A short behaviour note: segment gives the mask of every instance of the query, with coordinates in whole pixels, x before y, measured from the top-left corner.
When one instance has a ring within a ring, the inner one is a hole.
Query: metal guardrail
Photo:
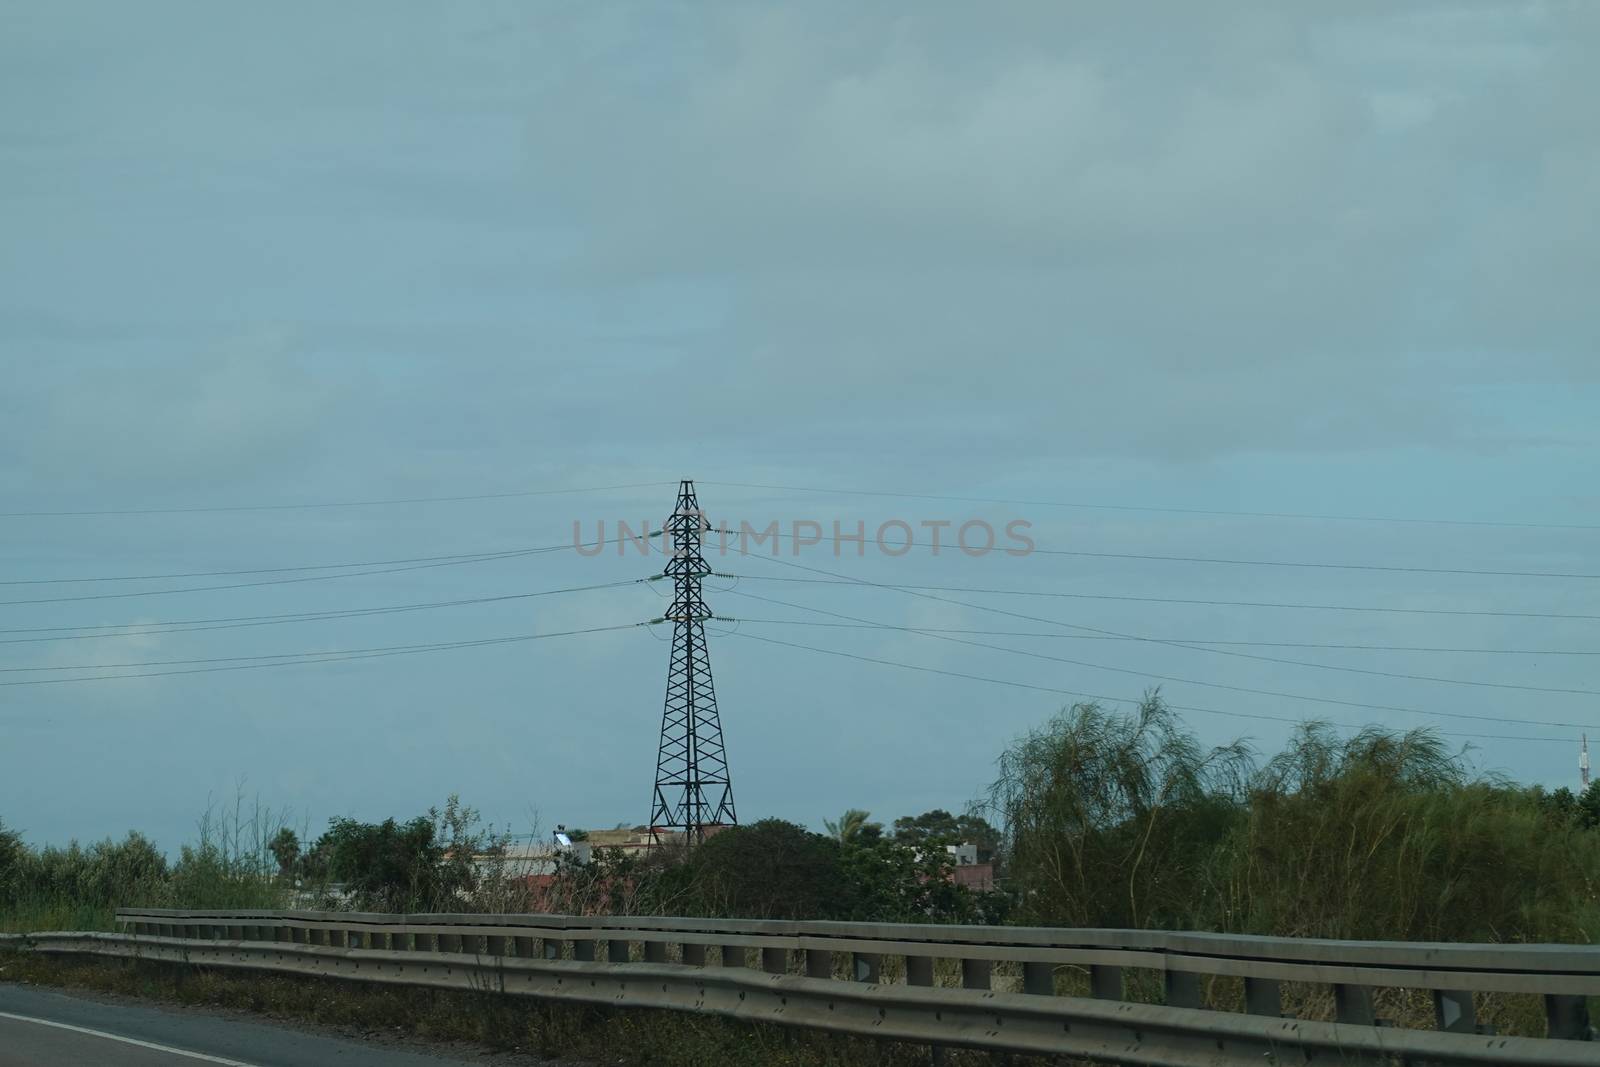
[[[526,915],[391,915],[348,913],[123,909],[117,915],[127,934],[29,934],[34,950],[128,956],[406,984],[485,989],[577,1002],[691,1010],[932,1044],[1071,1055],[1117,1063],[1179,1065],[1265,1063],[1600,1064],[1600,1043],[1590,1042],[1586,997],[1600,994],[1600,947],[1330,941],[1151,931]],[[1533,993],[1544,998],[1549,1038],[1508,1037],[1476,1032],[1473,992]],[[1378,1025],[1371,993],[1382,986],[1432,991],[1437,1031]],[[1336,1022],[1284,1018],[1279,985],[1287,980],[1333,987]],[[1245,1013],[1209,1010],[1202,1005],[1201,980],[1209,975],[1243,980]],[[1158,971],[1167,994],[1162,1005],[1124,1001],[1125,969]],[[1090,997],[1056,995],[1056,970],[1065,966],[1088,971]],[[960,988],[935,986],[937,960],[959,961]],[[1020,993],[993,989],[996,963],[1020,976]],[[901,980],[883,979],[887,959]]]

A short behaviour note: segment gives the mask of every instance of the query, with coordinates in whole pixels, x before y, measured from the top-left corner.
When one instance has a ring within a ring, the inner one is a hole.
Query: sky
[[[1600,130],[1593,122],[1600,6],[1578,2],[1000,4],[110,3],[0,1],[0,574],[0,818],[40,844],[142,831],[176,851],[207,811],[261,803],[316,833],[330,816],[410,817],[454,794],[515,833],[646,820],[669,653],[662,606],[661,559],[571,552],[575,532],[663,522],[685,477],[717,523],[909,524],[1025,521],[1039,551],[1026,555],[784,546],[782,556],[713,557],[711,649],[739,816],[820,824],[850,806],[887,819],[981,798],[1004,748],[1084,693],[1123,702],[1157,686],[1204,744],[1245,739],[1270,756],[1302,721],[1437,730],[1480,771],[1575,787],[1579,734],[1600,731],[1600,312],[1592,293],[1600,268]],[[405,653],[308,663],[236,658],[373,649]],[[400,647],[535,636],[427,652]]]

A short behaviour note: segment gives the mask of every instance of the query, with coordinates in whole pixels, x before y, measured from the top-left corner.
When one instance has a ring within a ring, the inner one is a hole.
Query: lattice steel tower
[[[712,570],[701,553],[702,535],[708,527],[698,504],[692,480],[681,481],[676,506],[664,529],[664,548],[673,555],[664,570],[674,581],[674,598],[666,617],[674,624],[650,826],[654,835],[658,830],[681,829],[690,847],[703,841],[705,827],[737,822],[721,726],[715,698],[704,625],[711,614],[702,597],[702,578]]]

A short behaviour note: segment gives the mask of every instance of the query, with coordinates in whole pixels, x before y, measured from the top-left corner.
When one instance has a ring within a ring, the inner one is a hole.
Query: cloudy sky
[[[741,818],[778,815],[815,825],[851,805],[884,817],[964,804],[982,791],[1002,747],[1080,692],[1125,699],[1158,684],[1208,743],[1245,736],[1270,753],[1300,719],[1439,728],[1483,767],[1548,784],[1575,784],[1578,733],[1600,725],[1600,493],[1598,489],[1600,138],[1593,121],[1600,8],[1590,3],[1241,4],[770,5],[6,3],[0,7],[0,572],[0,817],[42,842],[143,830],[176,848],[209,803],[243,792],[318,828],[329,815],[410,816],[456,791],[502,825],[609,825],[646,819],[668,648],[660,626],[321,663],[242,659],[622,627],[661,614],[659,583],[389,613],[265,620],[629,582],[659,570],[659,560],[556,552],[434,565],[327,566],[570,545],[574,523],[661,522],[683,477],[720,522],[1031,521],[1039,554],[952,554],[716,558],[715,609],[711,646]],[[813,625],[856,620],[966,634]],[[1008,590],[907,592],[851,582]]]

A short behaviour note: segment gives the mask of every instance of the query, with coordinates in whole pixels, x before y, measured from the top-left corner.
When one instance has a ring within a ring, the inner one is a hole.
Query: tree
[[[26,847],[19,832],[7,828],[0,819],[0,902],[9,901],[20,889],[23,865],[28,856]]]
[[[675,897],[702,914],[741,918],[792,919],[835,918],[845,882],[840,867],[840,843],[787,821],[768,819],[719,831],[693,850],[687,862],[664,870],[659,892],[670,900]]]
[[[319,840],[315,849],[326,857],[326,876],[343,885],[360,907],[384,911],[422,910],[439,899],[436,872],[443,857],[443,849],[436,839],[434,825],[427,817],[418,817],[400,825],[392,817],[374,825],[343,816],[330,820],[329,828]]]
[[[929,847],[960,843],[958,822],[955,816],[943,809],[934,809],[914,817],[908,816],[895,819],[893,825],[893,838],[898,842],[915,847]]]
[[[278,865],[280,877],[288,878],[292,876],[300,860],[301,846],[296,832],[288,827],[281,827],[268,844],[268,848]]]
[[[1585,829],[1594,829],[1600,826],[1600,780],[1596,780],[1576,798],[1577,815],[1580,826]]]
[[[1000,777],[991,790],[991,805],[1005,818],[1008,872],[1029,920],[1065,925],[1130,927],[1160,926],[1193,921],[1204,865],[1239,818],[1250,757],[1241,743],[1205,752],[1154,693],[1131,715],[1111,713],[1094,704],[1077,704],[1014,743],[999,760]]]
[[[999,848],[1001,833],[982,817],[973,811],[957,817],[944,809],[935,809],[914,817],[907,816],[896,819],[893,824],[893,839],[901,843],[920,848],[932,849],[950,845],[972,844],[977,846],[979,862],[988,862],[994,858]]]
[[[1600,867],[1600,836],[1581,828],[1581,813],[1563,824],[1553,812],[1566,798],[1542,797],[1494,778],[1473,776],[1463,756],[1431,730],[1393,731],[1373,726],[1346,737],[1325,724],[1307,724],[1252,778],[1247,814],[1219,853],[1216,880],[1226,903],[1215,923],[1222,928],[1287,936],[1438,941],[1592,940],[1594,888]]]
[[[856,841],[875,841],[882,837],[883,827],[881,823],[870,822],[870,812],[853,808],[847,810],[837,821],[823,820],[828,834],[841,843]]]
[[[505,854],[505,838],[495,836],[493,829],[478,830],[479,812],[463,805],[453,793],[442,810],[435,808],[402,824],[391,818],[373,825],[348,818],[334,818],[303,864],[308,874],[341,882],[360,906],[378,910],[403,911],[468,909],[476,906],[474,895],[479,886],[479,861],[487,858],[491,865]]]
[[[964,923],[978,921],[979,912],[974,894],[951,879],[952,859],[943,849],[919,849],[888,838],[869,843],[849,842],[841,848],[841,871],[844,883],[836,905],[838,918],[855,921]]]

